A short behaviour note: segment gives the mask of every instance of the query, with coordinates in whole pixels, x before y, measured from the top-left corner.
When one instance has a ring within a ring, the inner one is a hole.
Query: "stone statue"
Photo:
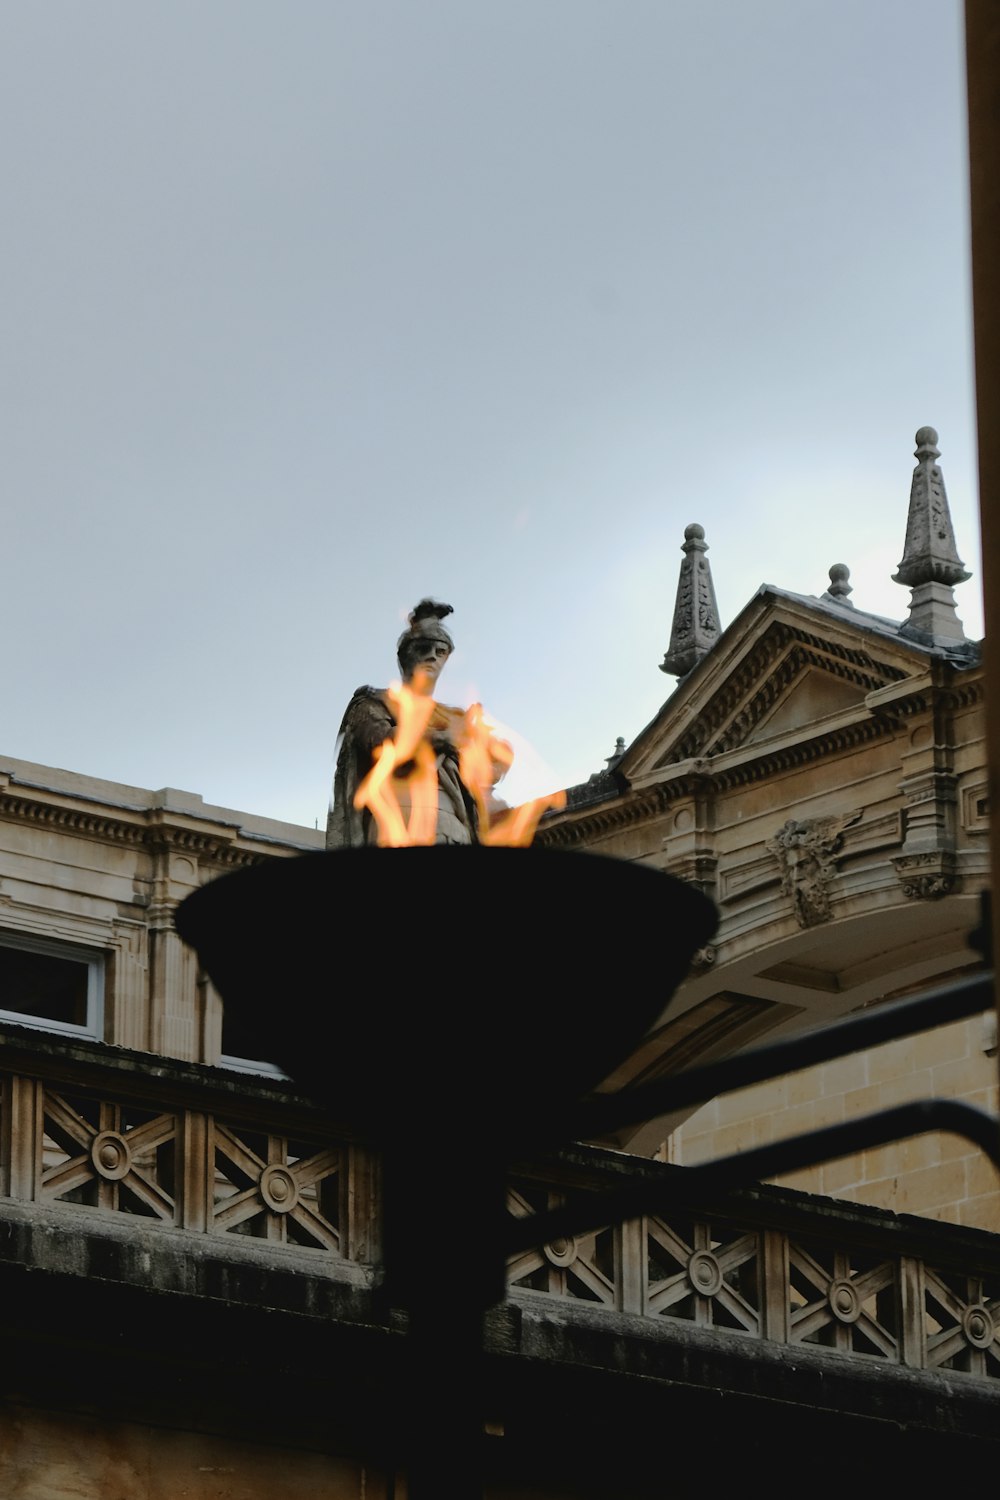
[[[374,763],[374,750],[396,733],[397,721],[385,690],[363,685],[356,690],[348,705],[339,731],[333,800],[328,817],[326,843],[328,849],[378,843],[378,831],[370,811],[354,807],[355,793]],[[437,766],[437,794],[436,843],[467,844],[478,842],[478,817],[475,802],[460,778],[457,739],[464,717],[463,711],[435,703],[426,732]],[[409,625],[397,642],[397,659],[403,683],[417,694],[430,696],[455,645],[441,621],[452,612],[452,606],[424,598],[409,615]],[[410,811],[405,777],[394,778],[393,787],[404,813]]]

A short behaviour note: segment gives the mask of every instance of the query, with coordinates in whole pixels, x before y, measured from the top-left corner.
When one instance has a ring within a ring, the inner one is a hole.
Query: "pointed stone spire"
[[[720,635],[720,624],[710,566],[704,554],[708,551],[703,527],[695,523],[686,527],[682,550],[685,555],[681,565],[669,648],[660,667],[667,674],[683,677],[711,650]]]
[[[921,427],[915,436],[917,464],[912,478],[904,553],[893,581],[912,589],[908,618],[900,628],[900,634],[934,645],[949,645],[966,641],[962,622],[957,618],[953,586],[970,578],[958,556],[942,472],[936,461],[939,456],[937,432],[931,427]]]

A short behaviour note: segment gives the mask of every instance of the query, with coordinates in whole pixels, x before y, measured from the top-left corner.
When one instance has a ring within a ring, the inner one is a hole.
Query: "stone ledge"
[[[808,1408],[890,1423],[901,1429],[974,1436],[994,1443],[1000,1457],[997,1382],[951,1371],[925,1372],[879,1359],[864,1360],[805,1344],[786,1344],[718,1329],[702,1329],[690,1322],[597,1312],[578,1302],[567,1311],[565,1303],[527,1292],[512,1292],[509,1301],[518,1311],[518,1355],[524,1360],[599,1372],[637,1382],[654,1381],[668,1388],[723,1393],[734,1400],[783,1404],[787,1420],[797,1420],[787,1408]]]

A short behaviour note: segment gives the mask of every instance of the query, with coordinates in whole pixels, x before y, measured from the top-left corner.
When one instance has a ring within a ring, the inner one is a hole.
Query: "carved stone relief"
[[[846,816],[831,816],[801,820],[789,819],[765,846],[780,864],[783,891],[790,898],[799,926],[808,927],[830,920],[829,888],[835,875],[837,858],[842,846],[843,830],[861,818],[859,810]]]
[[[936,899],[951,893],[956,883],[956,861],[954,853],[944,850],[932,850],[896,857],[892,863],[906,896],[917,899]]]

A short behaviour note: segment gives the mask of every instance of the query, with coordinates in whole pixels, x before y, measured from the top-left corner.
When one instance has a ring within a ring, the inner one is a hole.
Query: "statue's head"
[[[429,681],[428,686],[432,686],[454,648],[454,642],[442,623],[443,618],[452,613],[452,606],[424,598],[410,614],[408,629],[401,635],[397,644],[397,659],[403,680],[409,683],[419,667]]]

